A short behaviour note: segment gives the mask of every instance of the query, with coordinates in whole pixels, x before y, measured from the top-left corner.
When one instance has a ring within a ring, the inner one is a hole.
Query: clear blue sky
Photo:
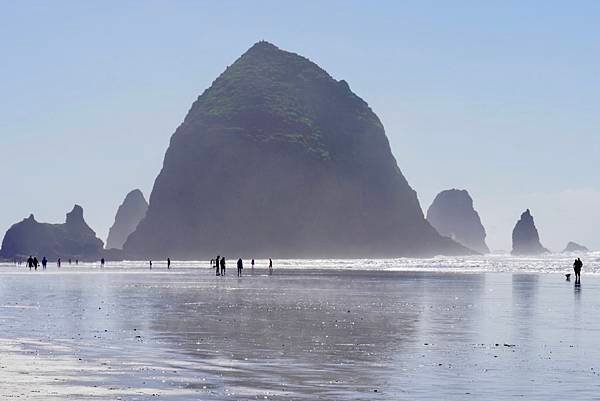
[[[399,165],[418,194],[424,211],[438,191],[453,187],[469,189],[488,231],[491,249],[509,249],[511,229],[522,210],[531,207],[545,245],[558,251],[570,239],[600,249],[600,1],[420,1],[375,2],[269,1],[252,2],[150,1],[80,2],[1,1],[0,5],[0,159],[2,190],[0,201],[0,232],[33,212],[40,221],[59,222],[76,201],[84,207],[88,222],[104,240],[117,207],[128,191],[139,186],[148,197],[170,138],[195,98],[230,64],[254,42],[263,39],[314,60],[336,78],[347,80],[354,91],[369,103],[383,122]]]

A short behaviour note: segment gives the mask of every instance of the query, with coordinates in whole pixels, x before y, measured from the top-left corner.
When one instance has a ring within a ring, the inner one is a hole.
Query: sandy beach
[[[421,400],[596,399],[600,388],[600,350],[598,346],[600,299],[600,277],[585,274],[580,288],[564,280],[562,274],[530,273],[462,273],[280,268],[271,278],[262,270],[244,269],[246,276],[239,280],[231,268],[225,278],[215,277],[207,267],[155,268],[151,273],[140,264],[139,268],[98,269],[82,266],[31,272],[11,266],[0,267],[0,398],[28,400],[253,400]]]

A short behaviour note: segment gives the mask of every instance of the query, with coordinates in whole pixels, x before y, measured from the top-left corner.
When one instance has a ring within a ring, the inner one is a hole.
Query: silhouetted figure
[[[30,256],[27,260],[27,265],[29,268],[31,270],[33,266],[33,258],[30,254]]]
[[[226,257],[222,257],[220,261],[221,275],[221,276],[225,276],[226,265],[225,258]]]
[[[574,263],[573,265],[575,276],[575,284],[580,284],[580,278],[581,270],[583,266],[583,263],[580,258],[577,258]]]
[[[76,265],[78,265],[78,259],[76,259],[75,262]]]
[[[152,271],[153,264],[151,259],[149,262],[150,271],[151,269]]]
[[[271,258],[269,258],[269,275],[272,275],[273,273],[273,264]]]
[[[216,275],[216,276],[220,276],[220,264],[219,266],[220,260],[220,255],[218,255],[216,259],[215,265]]]
[[[237,273],[238,277],[241,277],[242,275],[243,266],[243,262],[241,258],[239,258],[237,262]]]
[[[105,259],[103,258],[102,257],[100,263],[101,261],[101,268],[103,268],[105,264]]]
[[[37,270],[39,264],[39,262],[37,258],[37,257],[35,257],[33,258],[33,262],[34,270],[38,271]]]
[[[69,264],[69,266],[72,262],[73,261],[69,258],[68,262]]]
[[[42,265],[43,270],[46,270],[47,264],[47,260],[45,256],[42,259],[41,263]]]
[[[167,258],[167,267],[169,270],[171,266],[171,262],[170,258]]]
[[[252,274],[254,271],[255,260],[253,258],[251,261],[251,264]]]
[[[57,267],[60,268],[61,266],[61,258],[58,258],[57,261]]]

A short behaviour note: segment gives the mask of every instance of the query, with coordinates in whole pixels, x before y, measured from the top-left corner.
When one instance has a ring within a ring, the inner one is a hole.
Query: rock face
[[[381,122],[365,102],[352,92],[345,81],[337,81],[317,65],[298,55],[284,51],[266,42],[259,42],[239,58],[195,101],[184,121],[172,136],[162,169],[155,182],[146,216],[124,244],[124,251],[131,257],[151,257],[206,258],[217,254],[274,257],[339,257],[462,254],[470,252],[448,238],[441,237],[425,220],[415,192],[410,187],[396,164]]]
[[[588,248],[584,246],[574,242],[568,242],[568,243],[563,251],[563,253],[588,252],[590,252]]]
[[[148,204],[141,191],[137,189],[130,192],[118,209],[113,226],[110,228],[106,246],[107,249],[122,249],[123,245],[130,234],[135,230],[139,223],[145,216],[148,208]]]
[[[483,254],[489,253],[489,249],[485,242],[486,232],[482,224],[479,216],[473,206],[473,200],[466,190],[451,189],[443,191],[438,194],[427,212],[427,220],[440,234],[449,237],[472,250],[476,251]]]
[[[539,235],[532,216],[528,208],[521,216],[514,229],[512,235],[513,246],[512,255],[537,255],[550,252],[545,248],[544,248],[540,242]]]
[[[95,260],[100,254],[103,247],[103,242],[97,238],[95,233],[86,223],[83,217],[83,210],[80,205],[75,205],[72,211],[67,214],[65,224],[56,224],[40,223],[36,221],[33,215],[14,225],[7,232],[3,240],[0,255],[5,258],[24,257],[31,255],[44,256],[51,260],[59,258],[65,259],[70,258],[84,260]]]

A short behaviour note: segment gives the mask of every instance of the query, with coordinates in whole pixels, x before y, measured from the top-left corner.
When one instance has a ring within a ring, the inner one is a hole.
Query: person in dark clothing
[[[237,273],[238,277],[241,277],[242,275],[243,266],[243,262],[241,258],[239,258],[237,262]]]
[[[46,270],[47,262],[47,260],[45,256],[44,256],[41,262],[43,270]]]
[[[271,258],[269,258],[269,275],[272,275],[273,273],[273,264]]]
[[[34,257],[33,260],[33,265],[35,270],[37,270],[39,263],[38,259],[36,258],[38,257]]]
[[[29,268],[31,270],[33,266],[33,259],[31,255],[30,256],[27,260],[27,265]]]
[[[221,275],[221,276],[225,276],[226,265],[225,258],[226,257],[222,257],[220,261]]]
[[[61,266],[61,258],[58,258],[57,261],[57,267],[60,268]]]
[[[580,278],[581,270],[583,266],[583,263],[580,258],[577,258],[574,263],[573,265],[575,276],[575,284],[580,284]]]
[[[150,271],[151,269],[152,271],[153,264],[151,259],[149,262]]]
[[[254,271],[255,260],[253,258],[251,261],[251,264],[252,274]]]
[[[169,270],[171,266],[171,262],[170,258],[167,258],[167,267]]]
[[[100,263],[101,261],[101,268],[103,268],[105,264],[105,259],[103,258],[102,257]]]
[[[220,255],[218,255],[216,259],[215,265],[216,275],[216,276],[220,276]]]

